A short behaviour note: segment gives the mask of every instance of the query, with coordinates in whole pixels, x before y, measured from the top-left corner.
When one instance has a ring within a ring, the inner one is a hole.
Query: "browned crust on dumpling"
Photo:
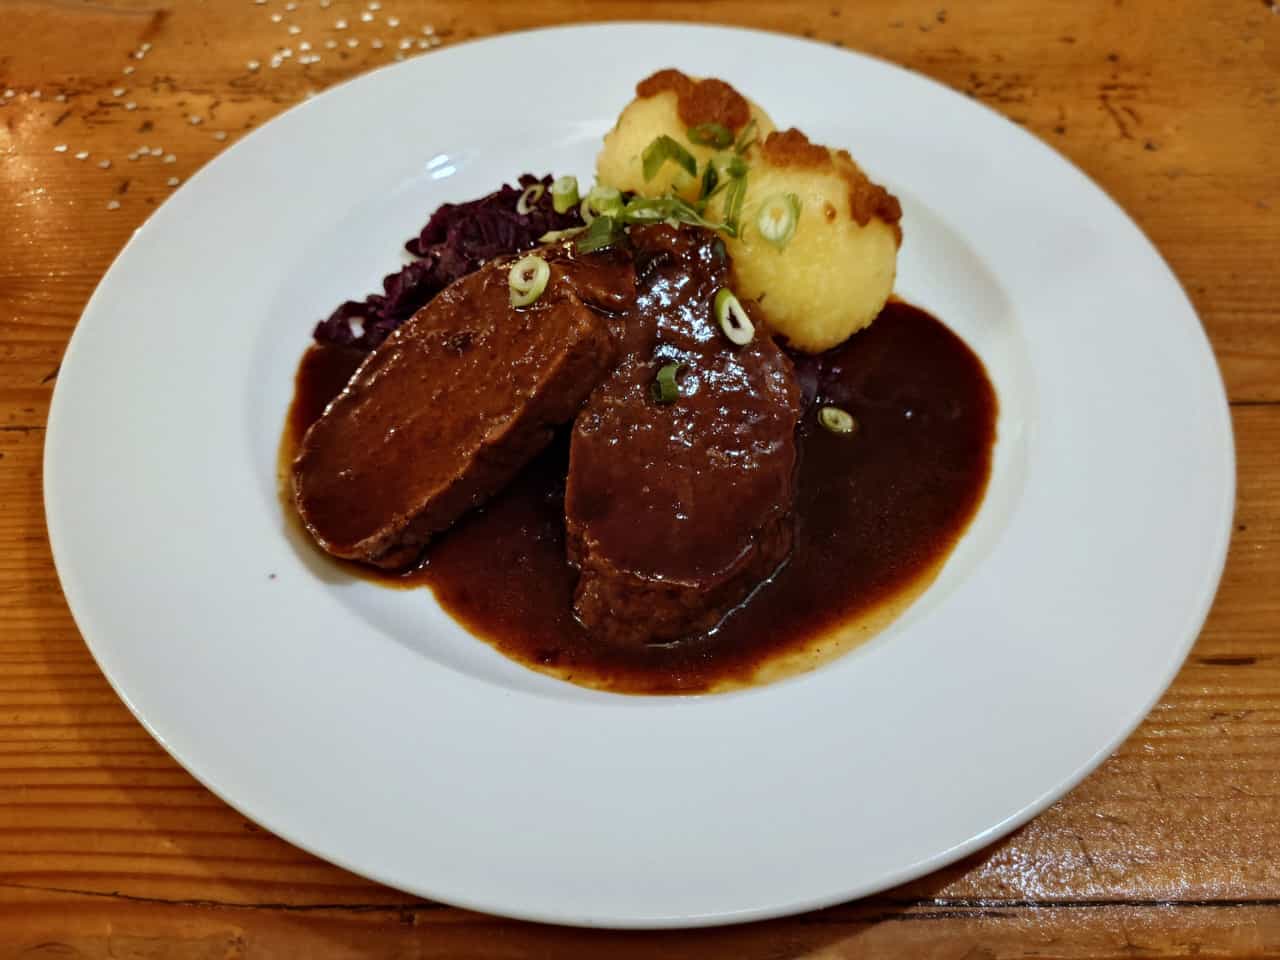
[[[687,126],[709,123],[718,123],[735,132],[746,126],[751,117],[750,106],[747,100],[731,86],[723,81],[713,78],[694,80],[677,69],[664,69],[637,83],[636,92],[639,98],[648,98],[670,90],[677,95],[677,112],[680,119]]]
[[[898,199],[884,188],[870,180],[854,161],[847,150],[833,151],[826,147],[812,143],[802,131],[792,128],[785,131],[774,131],[767,136],[761,145],[761,152],[765,161],[774,167],[792,167],[814,169],[830,169],[845,180],[849,187],[851,217],[861,226],[865,226],[873,219],[879,219],[892,226],[899,246],[902,238],[900,223],[902,210]]]
[[[773,131],[766,137],[761,147],[764,157],[771,165],[780,167],[824,168],[831,165],[831,153],[826,147],[811,143],[805,134],[793,127],[785,131]]]

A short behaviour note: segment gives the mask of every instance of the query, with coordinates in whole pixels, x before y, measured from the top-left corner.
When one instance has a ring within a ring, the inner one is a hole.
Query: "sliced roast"
[[[374,350],[303,438],[293,466],[293,496],[306,527],[321,546],[334,555],[391,569],[411,564],[431,537],[501,489],[551,438],[556,427],[571,420],[594,387],[613,369],[618,351],[608,320],[634,301],[634,275],[629,259],[605,254],[575,260],[566,246],[541,251],[551,264],[551,278],[541,297],[530,307],[513,308],[509,302],[508,260],[497,261],[454,283]]]
[[[638,285],[636,303],[628,315],[624,353],[613,373],[594,391],[573,426],[565,504],[568,556],[579,571],[574,607],[581,622],[603,641],[627,645],[661,643],[711,629],[784,561],[791,549],[796,457],[795,433],[803,404],[791,361],[762,330],[745,347],[731,344],[712,316],[715,293],[729,283],[729,265],[723,244],[711,231],[663,226],[632,230]],[[666,404],[655,398],[652,387],[660,369],[678,362],[678,397]]]

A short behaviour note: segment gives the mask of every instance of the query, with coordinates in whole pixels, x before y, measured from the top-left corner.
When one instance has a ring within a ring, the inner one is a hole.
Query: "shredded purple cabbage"
[[[399,271],[384,277],[382,294],[372,294],[362,301],[346,301],[314,328],[315,341],[372,350],[392,332],[452,282],[472,272],[492,258],[533,248],[545,232],[583,225],[577,206],[563,214],[555,213],[550,194],[551,175],[540,179],[527,174],[520,176],[517,187],[504,184],[498,191],[466,203],[442,205],[431,217],[418,236],[408,241],[405,247],[416,259]],[[524,189],[538,183],[546,189],[525,215],[519,214],[515,208]]]

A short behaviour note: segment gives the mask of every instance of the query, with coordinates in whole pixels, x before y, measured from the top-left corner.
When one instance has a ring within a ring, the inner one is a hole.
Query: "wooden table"
[[[1280,4],[1273,0],[1045,0],[817,2],[789,5],[752,0],[478,3],[386,0],[369,23],[364,0],[193,2],[154,7],[143,0],[86,3],[7,0],[0,9],[0,508],[0,957],[662,957],[666,958],[1132,956],[1280,954],[1280,323]],[[1231,397],[1240,462],[1237,526],[1222,588],[1205,630],[1177,681],[1135,735],[1086,782],[1026,828],[951,869],[871,899],[791,919],[728,929],[654,934],[588,932],[514,923],[435,905],[368,882],[306,855],[237,815],[183,772],[130,716],[90,659],[65,605],[46,544],[40,482],[45,419],[62,352],[85,301],[124,241],[181,179],[291,103],[372,66],[478,36],[587,17],[598,19],[653,17],[739,23],[803,35],[904,63],[990,105],[1067,155],[1115,197],[1153,238],[1189,290],[1215,346]]]

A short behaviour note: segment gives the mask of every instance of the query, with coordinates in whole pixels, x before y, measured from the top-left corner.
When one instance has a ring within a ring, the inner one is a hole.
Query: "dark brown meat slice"
[[[721,242],[710,232],[657,226],[633,231],[640,290],[628,323],[628,351],[613,374],[595,391],[577,419],[572,436],[565,508],[569,557],[581,572],[574,603],[582,624],[605,641],[629,645],[669,641],[712,628],[783,562],[791,549],[797,430],[802,397],[790,360],[762,330],[744,347],[733,346],[716,325],[711,309],[716,291],[727,284],[728,263]],[[679,377],[680,397],[670,405],[656,404],[650,392],[658,370],[670,361],[684,364]]]
[[[509,305],[508,258],[458,281],[402,326],[369,356],[302,440],[293,470],[294,498],[303,521],[318,543],[332,554],[385,567],[402,567],[413,561],[430,538],[502,488],[550,439],[555,427],[572,419],[589,393],[611,370],[618,354],[603,312],[616,313],[634,301],[634,275],[630,263],[620,257],[596,256],[577,261],[562,247],[543,252],[553,268],[545,293],[530,308],[516,309]]]

